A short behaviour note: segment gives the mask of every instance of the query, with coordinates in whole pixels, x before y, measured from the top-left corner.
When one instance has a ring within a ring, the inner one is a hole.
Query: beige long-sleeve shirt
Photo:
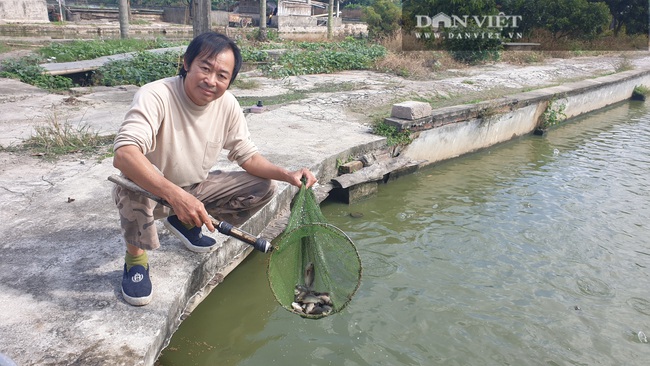
[[[187,186],[204,180],[216,162],[222,149],[228,150],[228,159],[241,165],[258,151],[251,139],[245,118],[240,106],[235,97],[228,91],[220,98],[204,106],[198,106],[191,101],[184,91],[182,78],[177,76],[156,81],[142,86],[135,95],[131,106],[114,140],[114,149],[127,145],[137,145],[148,160],[160,170],[168,180],[180,186]]]

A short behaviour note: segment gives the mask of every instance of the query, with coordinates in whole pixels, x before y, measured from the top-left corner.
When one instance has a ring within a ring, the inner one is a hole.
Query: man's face
[[[219,98],[224,94],[228,87],[234,71],[235,59],[232,50],[226,49],[214,57],[210,58],[205,55],[199,54],[193,61],[191,65],[183,64],[187,72],[184,82],[184,88],[187,95],[196,105],[203,106]]]

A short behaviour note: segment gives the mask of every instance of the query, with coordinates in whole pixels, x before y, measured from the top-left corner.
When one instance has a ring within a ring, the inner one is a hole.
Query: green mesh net
[[[304,184],[294,199],[288,225],[276,242],[275,249],[271,254],[268,266],[268,276],[271,288],[277,301],[286,309],[307,318],[318,318],[341,311],[349,302],[360,285],[361,275],[361,262],[354,244],[346,234],[335,226],[327,223],[312,190],[305,188]]]

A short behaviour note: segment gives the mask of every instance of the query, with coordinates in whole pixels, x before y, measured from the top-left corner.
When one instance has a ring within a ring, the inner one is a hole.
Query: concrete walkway
[[[144,307],[132,307],[122,300],[120,289],[124,249],[115,208],[109,195],[112,185],[106,178],[118,171],[112,167],[112,160],[72,156],[52,162],[35,157],[0,149],[0,263],[0,351],[20,365],[151,365],[188,310],[215,285],[247,254],[248,246],[215,233],[222,247],[209,255],[191,253],[159,224],[162,248],[149,254],[154,294],[152,303]],[[515,68],[496,66],[465,70],[461,76],[434,81],[411,81],[369,72],[354,72],[331,75],[299,77],[281,81],[260,80],[260,89],[234,92],[239,96],[249,95],[263,98],[280,90],[297,90],[320,83],[360,82],[362,89],[338,94],[325,93],[261,113],[248,115],[250,130],[262,153],[272,161],[292,170],[307,165],[325,184],[334,174],[336,161],[384,146],[383,138],[370,134],[367,115],[375,106],[397,97],[429,92],[448,93],[485,84],[494,87],[501,76],[503,83],[514,83],[528,73],[527,85],[542,85],[566,76],[570,72],[585,77],[615,67],[595,58],[591,62],[553,60],[551,64]],[[104,134],[115,133],[137,87],[89,88],[79,97],[51,94],[13,80],[0,79],[0,144],[5,147],[17,144],[32,134],[34,125],[54,120],[75,126],[86,125]],[[267,207],[241,227],[245,230],[271,239],[279,229],[269,225],[287,206],[295,190],[281,183],[279,194]],[[235,168],[223,160],[216,167]],[[650,61],[646,56],[637,63],[646,64]],[[575,64],[593,67],[589,72]]]

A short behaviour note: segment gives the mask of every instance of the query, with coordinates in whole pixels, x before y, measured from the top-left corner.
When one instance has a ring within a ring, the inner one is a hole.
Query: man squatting
[[[167,201],[172,206],[171,210],[147,198],[116,185],[111,192],[119,212],[121,229],[126,245],[126,250],[122,284],[122,293],[125,301],[132,305],[139,306],[148,304],[153,296],[146,250],[156,250],[160,245],[154,220],[164,218],[164,225],[182,241],[189,250],[196,252],[211,252],[217,241],[200,233],[203,224],[213,233],[215,229],[208,215],[238,226],[273,198],[276,188],[275,179],[300,187],[303,176],[309,188],[317,181],[312,172],[305,168],[291,172],[272,163],[262,156],[251,139],[243,111],[236,99],[227,89],[234,82],[242,64],[242,58],[238,46],[226,36],[213,32],[208,32],[195,37],[187,48],[179,75],[155,81],[140,87],[114,140],[114,167],[141,187]],[[229,160],[237,163],[244,171],[210,171],[216,162],[222,149],[227,150]]]

